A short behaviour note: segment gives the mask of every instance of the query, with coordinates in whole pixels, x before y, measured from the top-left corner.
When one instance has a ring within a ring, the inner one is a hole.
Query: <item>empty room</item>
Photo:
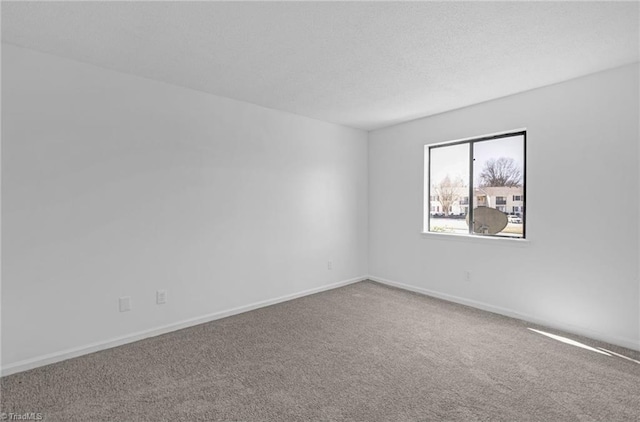
[[[1,1],[1,205],[0,420],[53,421],[635,421],[640,416],[640,2],[381,2]]]

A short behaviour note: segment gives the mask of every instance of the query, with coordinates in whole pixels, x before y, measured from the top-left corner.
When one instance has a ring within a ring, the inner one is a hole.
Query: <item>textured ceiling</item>
[[[639,61],[639,3],[525,2],[496,3],[480,2],[275,2],[2,2],[2,38],[5,42],[128,73],[331,122],[369,130],[485,101],[633,62]]]

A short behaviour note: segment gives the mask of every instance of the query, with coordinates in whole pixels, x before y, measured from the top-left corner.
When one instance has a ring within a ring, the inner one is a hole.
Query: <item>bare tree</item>
[[[519,187],[522,183],[522,171],[513,158],[501,157],[497,159],[489,159],[485,164],[480,176],[481,187]]]
[[[457,177],[453,182],[448,174],[437,184],[433,186],[438,199],[442,206],[445,216],[448,216],[450,211],[449,209],[453,204],[460,197],[458,188],[463,187],[464,183],[462,179]]]

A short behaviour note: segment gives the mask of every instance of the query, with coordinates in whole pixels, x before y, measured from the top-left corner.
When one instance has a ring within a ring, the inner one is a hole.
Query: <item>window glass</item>
[[[469,144],[459,144],[430,149],[431,158],[430,175],[431,209],[435,209],[427,219],[429,223],[428,231],[455,233],[468,233],[468,227],[465,222],[468,206],[463,199],[468,198],[469,176]]]
[[[513,210],[513,204],[507,200],[523,195],[524,183],[524,134],[494,139],[478,141],[473,143],[473,163],[474,209],[478,207],[485,207],[495,209],[506,215],[506,225],[500,230],[496,232],[497,228],[501,225],[499,219],[505,220],[496,213],[490,212],[484,209],[477,210],[474,220],[478,229],[484,234],[506,235],[512,237],[523,237],[523,224],[513,217],[513,213],[506,210]]]

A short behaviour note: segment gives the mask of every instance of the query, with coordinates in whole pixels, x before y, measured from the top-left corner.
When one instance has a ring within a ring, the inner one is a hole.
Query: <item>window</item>
[[[429,204],[425,204],[425,232],[431,232],[515,238],[525,238],[526,131],[518,131],[495,135],[425,146],[425,198],[429,198]],[[433,213],[434,205],[438,211]]]

